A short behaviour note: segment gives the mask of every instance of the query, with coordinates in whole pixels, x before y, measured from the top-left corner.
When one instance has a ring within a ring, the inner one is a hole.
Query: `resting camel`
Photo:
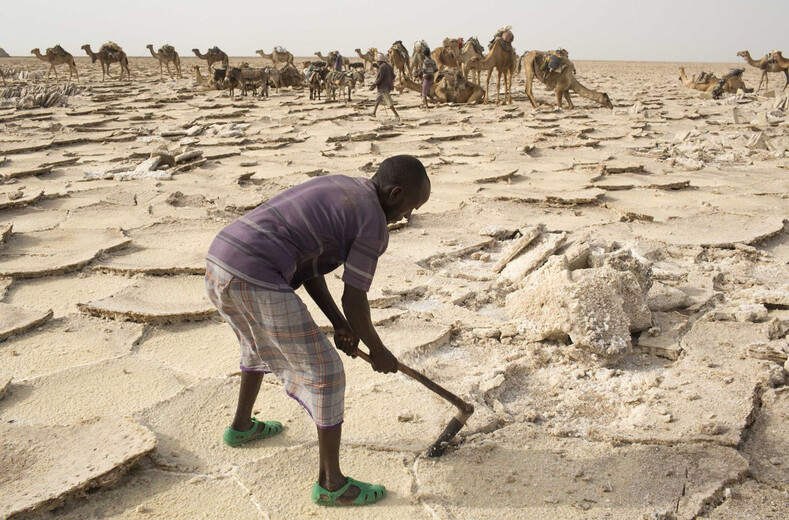
[[[430,99],[436,102],[445,103],[453,102],[453,103],[476,104],[483,102],[485,93],[482,87],[465,79],[461,71],[456,69],[449,69],[439,76],[438,81],[432,85],[428,95]],[[406,77],[401,79],[397,86],[398,90],[401,92],[406,88],[410,89],[421,94],[422,89],[422,85]]]
[[[333,69],[336,56],[340,53],[337,51],[331,51],[328,56],[323,56],[321,52],[319,51],[314,53],[318,58],[327,63],[329,67]],[[350,60],[344,56],[342,59],[342,68],[345,69],[349,68],[350,64]]]
[[[587,88],[580,84],[575,77],[575,66],[569,59],[565,59],[565,67],[559,72],[551,72],[547,73],[542,70],[542,66],[546,59],[549,59],[549,53],[537,51],[526,52],[520,59],[525,69],[526,93],[535,109],[537,104],[532,93],[532,84],[535,77],[549,89],[553,89],[556,94],[558,107],[561,108],[562,98],[566,99],[570,109],[575,108],[568,92],[571,90],[583,97],[599,103],[610,110],[613,106],[607,94],[594,91]]]
[[[436,63],[440,72],[444,68],[460,68],[460,55],[458,39],[449,38],[445,38],[443,42],[443,46],[434,50],[431,54],[431,56]]]
[[[270,55],[261,50],[254,51],[264,59],[271,59],[275,67],[280,63],[282,63],[293,66],[294,64],[294,59],[293,55],[289,51],[281,52],[275,47]]]
[[[749,65],[760,69],[762,73],[760,81],[756,91],[759,91],[763,82],[765,85],[765,90],[768,90],[769,81],[768,77],[768,73],[784,72],[786,83],[783,89],[784,91],[789,83],[789,67],[783,66],[776,60],[770,59],[769,54],[757,61],[753,60],[748,50],[737,52],[737,56],[744,58]]]
[[[407,50],[404,46],[401,41],[398,40],[391,46],[388,52],[389,61],[394,69],[394,70],[398,72],[401,78],[406,76],[406,70],[409,77],[411,74],[410,58]]]
[[[131,78],[127,56],[120,46],[112,42],[108,42],[102,45],[98,53],[93,52],[89,44],[84,45],[81,47],[92,60],[94,62],[98,59],[102,67],[102,82],[105,78],[105,74],[112,79],[109,69],[112,63],[119,62],[121,69],[119,79],[122,79],[124,69],[126,70],[129,81]]]
[[[698,78],[694,76],[692,79],[687,78],[684,67],[679,67],[680,77],[680,81],[689,88],[705,92],[711,92],[718,95],[724,93],[735,93],[740,89],[747,93],[753,90],[746,88],[741,76],[744,69],[736,69],[728,74],[721,80],[711,73],[702,73]]]
[[[45,55],[41,54],[38,48],[31,49],[31,54],[34,54],[37,58],[50,64],[46,80],[48,83],[51,72],[54,71],[56,78],[56,83],[59,79],[55,65],[67,64],[69,68],[70,73],[68,82],[70,82],[73,75],[76,75],[77,81],[79,81],[79,75],[72,55],[66,51],[59,45],[59,44],[52,48],[48,48]]]
[[[210,73],[208,77],[203,77],[198,66],[194,66],[193,69],[195,73],[195,78],[198,85],[204,88],[212,90],[222,90],[226,88],[223,80],[217,81],[214,78]]]
[[[359,57],[363,60],[365,70],[366,72],[368,63],[370,71],[372,71],[374,67],[375,61],[375,55],[377,52],[377,48],[369,48],[366,53],[362,54],[360,49],[356,47],[355,51]]]
[[[504,104],[512,103],[511,94],[511,86],[513,74],[516,66],[517,60],[511,46],[509,50],[504,50],[500,38],[495,41],[491,50],[487,56],[483,59],[477,56],[470,57],[464,67],[464,75],[467,75],[469,71],[476,71],[478,76],[480,71],[484,70],[488,71],[486,83],[486,92],[485,101],[488,102],[491,75],[494,68],[497,70],[497,87],[496,104],[499,104],[500,100],[499,93],[502,77],[504,78],[505,97]]]
[[[179,78],[182,78],[179,54],[176,52],[175,48],[168,44],[166,44],[155,52],[154,52],[152,44],[148,44],[147,47],[154,58],[158,60],[160,67],[160,79],[163,79],[163,65],[167,67],[169,76],[172,80],[173,76],[169,64],[172,61],[176,69],[176,73]]]
[[[200,53],[199,49],[192,49],[192,52],[199,58],[207,61],[209,71],[210,73],[213,63],[221,62],[223,67],[227,68],[229,63],[229,59],[227,54],[215,46],[215,47],[208,49],[207,53],[204,55]]]

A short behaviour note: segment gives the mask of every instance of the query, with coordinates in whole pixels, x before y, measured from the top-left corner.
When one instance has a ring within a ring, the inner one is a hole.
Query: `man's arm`
[[[382,73],[382,67],[379,66],[379,68],[376,77],[374,81],[370,86],[370,90],[374,90],[381,82],[383,78]]]
[[[337,306],[328,289],[324,276],[320,276],[304,281],[303,286],[309,295],[328,319],[334,328],[337,328],[347,324],[347,321]]]
[[[346,284],[342,298],[342,305],[349,324],[354,333],[369,348],[373,369],[379,372],[388,373],[397,372],[398,368],[397,360],[394,356],[384,345],[374,328],[370,315],[370,310],[366,292]]]
[[[331,323],[334,329],[334,335],[335,345],[346,354],[355,357],[358,344],[358,338],[354,335],[353,330],[337,306],[328,289],[324,276],[320,276],[307,280],[303,284],[305,289]]]

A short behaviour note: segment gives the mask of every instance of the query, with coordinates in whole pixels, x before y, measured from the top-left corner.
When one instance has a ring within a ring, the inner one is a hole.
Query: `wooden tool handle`
[[[436,383],[423,374],[398,361],[398,370],[415,380],[454,405],[461,413],[466,418],[473,413],[474,407],[457,396]],[[372,365],[370,355],[357,348],[358,356]],[[465,419],[461,422],[465,423]]]

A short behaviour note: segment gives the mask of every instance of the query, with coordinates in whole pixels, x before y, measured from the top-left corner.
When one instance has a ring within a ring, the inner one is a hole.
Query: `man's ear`
[[[395,200],[399,199],[400,195],[401,197],[403,193],[402,187],[398,186],[395,186],[390,190],[389,195],[390,199]]]

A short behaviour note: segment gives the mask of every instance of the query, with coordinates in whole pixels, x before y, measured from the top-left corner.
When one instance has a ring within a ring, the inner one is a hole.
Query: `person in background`
[[[425,58],[422,65],[422,91],[421,93],[425,108],[429,110],[429,101],[430,91],[433,84],[435,75],[437,71],[437,63],[431,58],[430,51],[427,47],[424,51]]]
[[[387,61],[385,54],[379,52],[376,56],[376,60],[378,64],[378,72],[375,80],[371,85],[370,90],[377,89],[378,93],[372,115],[375,116],[379,105],[383,100],[392,111],[395,116],[399,121],[400,117],[393,105],[390,93],[394,86],[395,73],[391,65]]]

